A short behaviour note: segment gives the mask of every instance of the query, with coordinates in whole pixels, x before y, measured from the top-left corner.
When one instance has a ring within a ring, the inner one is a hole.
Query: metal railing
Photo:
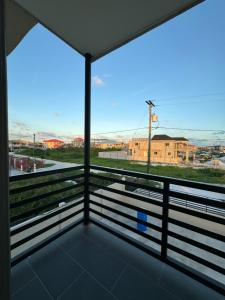
[[[142,250],[224,294],[225,290],[223,283],[225,279],[225,204],[224,200],[225,187],[129,171],[91,165],[88,177],[88,184],[85,185],[84,166],[80,166],[71,168],[14,176],[10,178],[11,216],[12,227],[11,232],[11,251],[16,253],[11,265],[14,265],[78,224],[85,221],[85,215],[93,223],[132,244]],[[174,190],[174,185],[191,189],[191,193]],[[201,191],[208,192],[209,197],[201,196]],[[138,218],[138,213],[144,214],[146,218]],[[217,198],[210,198],[211,193],[216,194]],[[141,188],[145,193],[137,193]],[[64,206],[58,207],[61,202]],[[139,225],[144,226],[142,231]],[[133,188],[128,191],[127,187]],[[202,208],[207,206],[207,210]]]
[[[224,293],[225,271],[225,193],[225,187],[153,175],[103,167],[92,165],[91,169],[90,182],[90,203],[91,221],[122,238],[145,251],[204,283]],[[174,190],[174,185],[191,189],[191,193]],[[140,188],[149,192],[144,195],[134,191]],[[137,218],[137,211],[146,215],[146,219]],[[141,232],[138,228],[138,223],[147,228]],[[201,191],[208,192],[209,197],[201,196]],[[126,191],[128,186],[133,187],[134,192]],[[210,198],[212,194],[218,197]],[[201,210],[204,206],[208,209]]]
[[[19,175],[10,177],[10,202],[11,224],[11,253],[16,252],[12,261],[12,265],[16,264],[27,256],[36,251],[44,240],[46,244],[45,238],[52,229],[61,229],[61,224],[67,222],[80,215],[84,210],[83,206],[84,200],[84,181],[83,166],[79,166],[55,170]],[[60,230],[56,230],[55,238],[60,234]],[[71,227],[75,226],[72,223]]]
[[[225,216],[225,209],[218,208],[211,206],[207,204],[203,204],[197,203],[193,201],[180,199],[175,197],[170,196],[170,203],[173,204],[177,204],[183,206],[187,208],[193,209],[210,213],[223,216],[224,218]],[[160,200],[162,199],[162,194],[151,191],[145,190],[147,189],[137,188],[134,192],[138,194],[140,194],[147,197],[151,197],[157,200],[157,199]],[[208,197],[207,197],[208,199],[210,198]],[[215,201],[217,201],[216,198]],[[190,192],[189,195],[191,194]]]

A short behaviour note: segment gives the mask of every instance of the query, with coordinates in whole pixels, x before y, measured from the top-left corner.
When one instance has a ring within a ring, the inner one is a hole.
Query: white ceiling
[[[202,0],[35,0],[13,0],[31,16],[36,19],[47,28],[83,55],[87,53],[92,55],[93,61],[99,58],[142,34],[150,30],[197,4]],[[20,27],[23,23],[20,19],[18,25]],[[27,26],[33,27],[33,23],[29,20],[32,23]],[[23,22],[27,23],[28,19]]]

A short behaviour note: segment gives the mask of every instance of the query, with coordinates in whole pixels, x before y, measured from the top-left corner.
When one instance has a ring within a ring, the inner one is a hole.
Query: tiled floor
[[[197,299],[202,300],[224,300],[223,296],[206,287],[168,266],[121,240],[115,237],[92,224],[87,227],[81,225],[44,248],[13,268],[12,271],[12,300],[47,300],[52,299],[69,300],[98,299],[96,300],[125,299],[167,300],[184,299],[193,300]]]

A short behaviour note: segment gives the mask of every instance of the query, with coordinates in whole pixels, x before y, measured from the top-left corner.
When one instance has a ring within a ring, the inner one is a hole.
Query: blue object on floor
[[[137,218],[140,220],[147,221],[147,214],[138,211],[137,214]],[[143,224],[139,223],[137,223],[137,229],[142,232],[143,232],[147,230],[147,226]]]

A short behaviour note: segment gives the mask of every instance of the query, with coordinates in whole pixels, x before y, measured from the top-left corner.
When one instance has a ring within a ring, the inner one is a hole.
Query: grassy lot
[[[83,190],[83,187],[79,187],[76,189],[72,189],[52,195],[46,197],[46,196],[41,197],[41,198],[20,206],[11,209],[10,212],[11,217],[15,217],[25,212],[30,211],[37,208],[40,208],[45,205],[49,204],[49,207],[41,210],[43,212],[50,210],[58,206],[59,205],[54,202],[61,199],[62,200],[67,197],[75,194]],[[30,190],[25,191],[15,194],[10,194],[10,203],[14,203],[29,199],[40,195],[44,195],[47,193],[59,190],[68,187],[75,185],[71,182],[66,181],[50,185],[46,185],[42,187]],[[14,189],[33,185],[34,184],[45,182],[79,174],[80,174],[80,171],[72,171],[70,172],[62,173],[44,176],[12,182],[10,182],[10,191]],[[82,182],[82,179],[76,179],[76,183]],[[34,213],[29,215],[29,217],[38,215]],[[21,220],[19,218],[17,222]]]
[[[187,168],[182,168],[175,166],[151,166],[150,173],[158,175],[190,180],[218,184],[225,184],[225,170],[215,169],[194,169],[189,167]],[[71,148],[69,149],[40,150],[35,150],[35,156],[45,159],[50,159],[65,162],[69,162],[83,164],[83,148]],[[146,166],[135,163],[131,161],[107,159],[103,158],[98,158],[98,154],[99,150],[95,149],[91,149],[91,163],[94,164],[103,166],[123,169],[141,172],[146,172]],[[20,152],[20,154],[28,155],[32,156],[33,151],[28,149]]]

